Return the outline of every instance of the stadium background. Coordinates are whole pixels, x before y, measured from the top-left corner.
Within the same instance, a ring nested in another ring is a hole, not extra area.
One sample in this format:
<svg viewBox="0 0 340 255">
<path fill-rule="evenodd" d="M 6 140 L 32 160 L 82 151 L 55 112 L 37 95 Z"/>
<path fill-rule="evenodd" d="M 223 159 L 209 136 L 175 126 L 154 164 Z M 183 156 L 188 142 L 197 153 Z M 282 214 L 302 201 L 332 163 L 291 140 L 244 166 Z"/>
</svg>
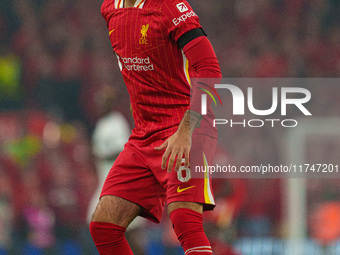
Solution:
<svg viewBox="0 0 340 255">
<path fill-rule="evenodd" d="M 99 95 L 107 86 L 114 86 L 117 100 L 115 108 L 123 113 L 132 125 L 132 118 L 129 111 L 129 100 L 111 48 L 105 23 L 100 14 L 101 1 L 91 0 L 0 0 L 0 254 L 95 254 L 86 224 L 86 215 L 88 203 L 97 185 L 97 179 L 91 147 L 91 135 L 99 115 L 98 105 Z M 336 0 L 230 0 L 196 0 L 190 2 L 199 17 L 216 51 L 224 77 L 302 77 L 340 77 L 340 2 Z M 244 254 L 283 254 L 286 232 L 282 212 L 282 180 L 278 179 L 217 180 L 216 191 L 221 204 L 228 200 L 228 206 L 221 206 L 218 215 L 207 215 L 207 230 L 216 248 L 215 254 L 238 254 L 230 245 Z M 340 254 L 337 243 L 340 235 L 339 179 L 313 179 L 307 181 L 308 213 L 306 217 L 307 227 L 306 254 L 325 254 L 329 246 L 330 254 Z M 171 227 L 166 220 L 162 225 L 147 224 L 136 230 L 140 237 L 130 237 L 131 241 L 144 248 L 138 254 L 181 254 L 177 244 L 169 234 Z M 267 145 L 253 152 L 254 161 L 259 155 L 266 155 L 269 162 L 275 162 L 280 156 L 279 147 L 262 132 L 231 140 L 228 146 L 219 150 L 219 156 L 237 161 L 237 156 L 251 149 L 246 145 L 260 141 L 268 141 Z M 338 91 L 329 91 L 324 107 L 328 109 L 330 116 L 338 116 L 340 107 Z M 328 155 L 339 151 L 339 138 L 330 140 L 317 150 L 309 153 Z"/>
</svg>

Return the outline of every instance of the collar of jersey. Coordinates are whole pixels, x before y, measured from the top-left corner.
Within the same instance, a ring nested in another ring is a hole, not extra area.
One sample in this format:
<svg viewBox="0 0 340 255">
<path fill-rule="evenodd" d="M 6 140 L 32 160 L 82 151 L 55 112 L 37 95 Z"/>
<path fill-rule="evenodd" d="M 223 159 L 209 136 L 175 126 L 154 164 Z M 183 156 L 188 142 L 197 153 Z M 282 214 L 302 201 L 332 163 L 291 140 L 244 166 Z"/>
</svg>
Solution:
<svg viewBox="0 0 340 255">
<path fill-rule="evenodd" d="M 124 8 L 124 1 L 126 0 L 114 0 L 114 4 L 116 9 L 120 8 Z M 146 0 L 137 0 L 133 8 L 138 8 L 142 9 Z"/>
</svg>

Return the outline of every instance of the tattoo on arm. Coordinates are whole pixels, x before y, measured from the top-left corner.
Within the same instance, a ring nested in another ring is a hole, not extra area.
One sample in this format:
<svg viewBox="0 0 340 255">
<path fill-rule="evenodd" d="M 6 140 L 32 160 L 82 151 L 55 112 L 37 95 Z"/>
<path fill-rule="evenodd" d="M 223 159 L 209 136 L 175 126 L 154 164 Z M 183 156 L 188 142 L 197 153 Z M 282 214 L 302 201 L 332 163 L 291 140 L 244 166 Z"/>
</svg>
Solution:
<svg viewBox="0 0 340 255">
<path fill-rule="evenodd" d="M 196 128 L 200 127 L 200 123 L 203 118 L 204 117 L 200 114 L 194 111 L 190 110 L 188 110 L 184 115 L 179 127 L 180 130 L 186 129 L 184 130 L 190 130 L 190 135 L 192 135 L 192 134 Z"/>
</svg>

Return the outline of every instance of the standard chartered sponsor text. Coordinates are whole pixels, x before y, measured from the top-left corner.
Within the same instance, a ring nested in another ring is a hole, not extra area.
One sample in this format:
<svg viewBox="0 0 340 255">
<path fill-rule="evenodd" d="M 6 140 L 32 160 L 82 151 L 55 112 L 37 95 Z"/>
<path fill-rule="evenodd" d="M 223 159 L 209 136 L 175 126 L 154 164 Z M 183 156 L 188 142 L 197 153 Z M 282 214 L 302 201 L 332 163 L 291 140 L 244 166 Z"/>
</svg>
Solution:
<svg viewBox="0 0 340 255">
<path fill-rule="evenodd" d="M 136 57 L 132 58 L 121 58 L 124 64 L 125 68 L 129 71 L 152 71 L 154 70 L 154 66 L 151 62 L 149 57 L 145 58 L 141 58 Z"/>
</svg>

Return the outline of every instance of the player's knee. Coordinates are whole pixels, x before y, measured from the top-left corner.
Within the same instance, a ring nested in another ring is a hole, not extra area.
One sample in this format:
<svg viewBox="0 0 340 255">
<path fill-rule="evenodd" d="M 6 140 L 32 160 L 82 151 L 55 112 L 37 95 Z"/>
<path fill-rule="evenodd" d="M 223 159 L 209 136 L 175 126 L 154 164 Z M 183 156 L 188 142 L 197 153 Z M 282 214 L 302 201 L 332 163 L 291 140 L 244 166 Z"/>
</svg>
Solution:
<svg viewBox="0 0 340 255">
<path fill-rule="evenodd" d="M 203 225 L 203 218 L 202 214 L 187 208 L 180 208 L 171 212 L 170 217 L 173 224 L 173 227 L 176 234 L 180 242 L 182 243 L 186 237 L 200 233 L 204 232 Z"/>
<path fill-rule="evenodd" d="M 109 223 L 91 222 L 89 227 L 92 238 L 100 254 L 132 254 L 132 252 L 128 245 L 125 238 L 125 234 L 126 228 L 113 224 Z"/>
</svg>

